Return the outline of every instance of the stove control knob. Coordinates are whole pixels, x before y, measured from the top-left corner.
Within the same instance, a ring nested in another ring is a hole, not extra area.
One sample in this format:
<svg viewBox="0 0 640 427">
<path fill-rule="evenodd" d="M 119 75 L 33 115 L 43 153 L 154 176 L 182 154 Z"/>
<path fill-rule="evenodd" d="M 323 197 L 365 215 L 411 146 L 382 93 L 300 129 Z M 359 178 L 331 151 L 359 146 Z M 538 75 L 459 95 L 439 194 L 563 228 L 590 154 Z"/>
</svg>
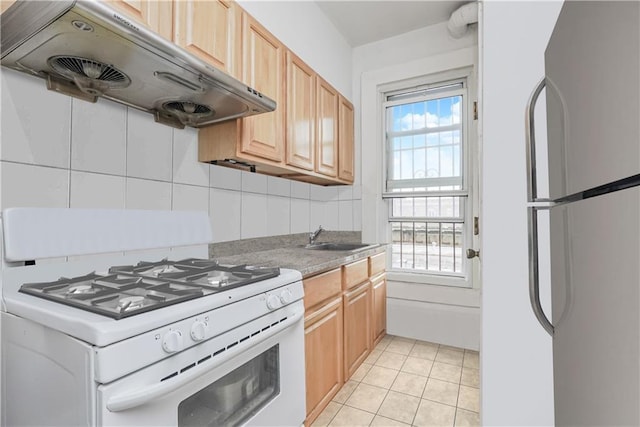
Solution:
<svg viewBox="0 0 640 427">
<path fill-rule="evenodd" d="M 281 305 L 280 299 L 275 295 L 271 294 L 267 296 L 267 306 L 270 310 L 274 310 L 280 307 Z"/>
<path fill-rule="evenodd" d="M 293 296 L 291 291 L 288 289 L 284 289 L 280 294 L 280 301 L 281 301 L 283 305 L 289 304 L 293 300 Z"/>
<path fill-rule="evenodd" d="M 205 337 L 206 335 L 207 323 L 202 321 L 197 321 L 192 325 L 190 333 L 191 337 L 194 341 L 202 341 Z"/>
<path fill-rule="evenodd" d="M 169 353 L 173 353 L 182 350 L 183 345 L 181 332 L 177 330 L 172 330 L 165 334 L 162 342 L 162 346 L 165 352 Z"/>
</svg>

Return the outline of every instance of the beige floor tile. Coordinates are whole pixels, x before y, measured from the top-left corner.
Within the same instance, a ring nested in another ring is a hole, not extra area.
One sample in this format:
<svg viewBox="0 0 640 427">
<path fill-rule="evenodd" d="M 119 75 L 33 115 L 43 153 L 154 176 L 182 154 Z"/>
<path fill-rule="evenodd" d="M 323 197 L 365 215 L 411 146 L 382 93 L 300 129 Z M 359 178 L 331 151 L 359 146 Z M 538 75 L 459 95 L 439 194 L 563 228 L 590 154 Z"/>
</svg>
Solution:
<svg viewBox="0 0 640 427">
<path fill-rule="evenodd" d="M 343 406 L 338 412 L 331 422 L 330 422 L 329 426 L 347 426 L 351 427 L 360 426 L 369 426 L 374 417 L 374 414 L 354 408 L 347 406 Z"/>
<path fill-rule="evenodd" d="M 404 355 L 408 355 L 412 349 L 414 345 L 414 340 L 398 339 L 397 340 L 397 336 L 384 350 L 387 351 L 396 353 Z"/>
<path fill-rule="evenodd" d="M 359 384 L 358 386 L 345 403 L 345 405 L 369 412 L 376 413 L 388 392 L 386 389 L 365 384 Z"/>
<path fill-rule="evenodd" d="M 414 426 L 423 427 L 451 427 L 454 423 L 456 408 L 454 407 L 422 399 L 413 423 Z"/>
<path fill-rule="evenodd" d="M 410 424 L 407 424 L 378 415 L 376 415 L 373 420 L 371 424 L 372 427 L 397 427 L 410 426 Z"/>
<path fill-rule="evenodd" d="M 467 386 L 479 388 L 479 370 L 471 368 L 463 367 L 462 369 L 461 384 Z"/>
<path fill-rule="evenodd" d="M 350 379 L 354 381 L 361 381 L 366 375 L 369 371 L 373 365 L 366 363 L 362 363 L 351 377 Z"/>
<path fill-rule="evenodd" d="M 386 349 L 386 348 L 393 339 L 393 336 L 387 335 L 386 336 L 381 339 L 381 340 L 376 346 L 374 350 L 378 350 L 382 351 Z"/>
<path fill-rule="evenodd" d="M 453 350 L 444 348 L 439 348 L 435 361 L 439 362 L 446 363 L 458 366 L 463 366 L 463 361 L 464 353 L 460 351 Z"/>
<path fill-rule="evenodd" d="M 464 355 L 464 359 L 463 366 L 466 367 L 470 368 L 479 369 L 479 354 L 475 353 L 476 352 L 467 351 Z"/>
<path fill-rule="evenodd" d="M 409 356 L 426 359 L 434 360 L 438 351 L 438 344 L 423 343 L 417 342 L 414 346 L 409 354 Z"/>
<path fill-rule="evenodd" d="M 384 351 L 379 357 L 375 363 L 375 365 L 397 370 L 401 370 L 400 369 L 407 358 L 407 356 L 401 354 L 389 352 L 390 351 Z"/>
<path fill-rule="evenodd" d="M 327 426 L 337 413 L 342 407 L 342 405 L 338 403 L 334 402 L 330 402 L 322 412 L 311 425 L 313 427 L 322 427 Z"/>
<path fill-rule="evenodd" d="M 418 397 L 421 397 L 427 382 L 427 377 L 407 373 L 403 372 L 399 372 L 392 386 L 391 385 L 391 390 L 407 394 Z"/>
<path fill-rule="evenodd" d="M 458 407 L 464 409 L 475 412 L 479 412 L 480 408 L 479 389 L 462 385 L 460 388 L 458 400 Z"/>
<path fill-rule="evenodd" d="M 463 348 L 452 346 L 441 344 L 440 347 L 441 348 L 450 350 L 455 351 L 463 352 L 466 350 Z"/>
<path fill-rule="evenodd" d="M 443 363 L 434 362 L 430 373 L 430 377 L 441 380 L 456 383 L 460 382 L 462 368 L 461 367 Z"/>
<path fill-rule="evenodd" d="M 456 411 L 455 427 L 480 427 L 480 418 L 478 413 L 473 412 L 458 408 Z"/>
<path fill-rule="evenodd" d="M 448 382 L 439 380 L 433 378 L 429 378 L 422 397 L 426 399 L 449 405 L 456 406 L 458 397 L 459 388 L 458 384 Z"/>
<path fill-rule="evenodd" d="M 399 371 L 391 369 L 378 366 L 373 366 L 366 375 L 361 381 L 363 383 L 380 387 L 387 389 L 389 389 L 393 383 Z"/>
<path fill-rule="evenodd" d="M 392 391 L 389 391 L 378 411 L 379 415 L 396 420 L 401 422 L 408 423 L 412 422 L 421 400 L 419 397 L 410 396 L 400 393 Z"/>
<path fill-rule="evenodd" d="M 356 381 L 350 380 L 345 383 L 332 400 L 339 403 L 344 404 L 346 401 L 357 387 L 359 383 Z"/>
<path fill-rule="evenodd" d="M 410 357 L 409 356 L 402 366 L 401 371 L 418 375 L 429 376 L 433 364 L 432 360 Z"/>
<path fill-rule="evenodd" d="M 364 361 L 364 363 L 370 364 L 374 364 L 378 359 L 383 352 L 384 351 L 380 350 L 374 349 Z"/>
</svg>

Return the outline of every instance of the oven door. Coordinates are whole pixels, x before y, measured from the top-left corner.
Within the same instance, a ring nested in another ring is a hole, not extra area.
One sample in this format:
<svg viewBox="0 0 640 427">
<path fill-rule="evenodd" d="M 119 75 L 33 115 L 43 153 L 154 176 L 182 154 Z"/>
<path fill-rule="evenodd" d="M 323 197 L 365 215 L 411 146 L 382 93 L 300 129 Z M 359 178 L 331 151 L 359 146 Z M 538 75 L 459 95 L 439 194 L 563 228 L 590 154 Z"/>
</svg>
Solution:
<svg viewBox="0 0 640 427">
<path fill-rule="evenodd" d="M 305 418 L 305 409 L 303 304 L 299 301 L 205 342 L 109 384 L 99 386 L 97 396 L 97 424 L 113 426 L 149 425 L 158 426 L 230 426 L 245 425 L 268 426 L 302 425 Z"/>
</svg>

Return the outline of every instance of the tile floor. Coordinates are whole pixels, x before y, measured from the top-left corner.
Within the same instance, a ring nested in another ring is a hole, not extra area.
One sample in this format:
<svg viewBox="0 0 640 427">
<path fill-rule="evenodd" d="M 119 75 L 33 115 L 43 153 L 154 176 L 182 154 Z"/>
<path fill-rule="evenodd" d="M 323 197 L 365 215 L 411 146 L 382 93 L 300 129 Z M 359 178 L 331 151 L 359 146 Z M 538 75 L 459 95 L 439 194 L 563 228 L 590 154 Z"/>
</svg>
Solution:
<svg viewBox="0 0 640 427">
<path fill-rule="evenodd" d="M 480 425 L 479 356 L 478 352 L 426 342 L 386 335 L 311 426 L 476 426 Z"/>
</svg>

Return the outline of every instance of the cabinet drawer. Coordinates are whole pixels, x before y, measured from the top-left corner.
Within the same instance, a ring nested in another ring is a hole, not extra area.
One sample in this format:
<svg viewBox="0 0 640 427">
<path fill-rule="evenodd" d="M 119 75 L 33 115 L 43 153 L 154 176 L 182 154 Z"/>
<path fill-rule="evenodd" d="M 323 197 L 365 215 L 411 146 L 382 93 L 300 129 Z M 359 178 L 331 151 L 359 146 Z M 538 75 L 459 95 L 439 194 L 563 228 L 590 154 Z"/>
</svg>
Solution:
<svg viewBox="0 0 640 427">
<path fill-rule="evenodd" d="M 305 291 L 304 302 L 305 309 L 312 307 L 325 300 L 333 296 L 338 295 L 341 291 L 341 270 L 338 268 L 304 280 L 303 279 L 304 293 Z"/>
<path fill-rule="evenodd" d="M 342 266 L 343 291 L 349 289 L 363 282 L 368 279 L 368 259 L 362 259 L 364 260 L 357 261 L 347 265 Z"/>
<path fill-rule="evenodd" d="M 385 271 L 386 265 L 386 253 L 384 252 L 379 254 L 369 257 L 369 276 L 373 276 Z"/>
</svg>

